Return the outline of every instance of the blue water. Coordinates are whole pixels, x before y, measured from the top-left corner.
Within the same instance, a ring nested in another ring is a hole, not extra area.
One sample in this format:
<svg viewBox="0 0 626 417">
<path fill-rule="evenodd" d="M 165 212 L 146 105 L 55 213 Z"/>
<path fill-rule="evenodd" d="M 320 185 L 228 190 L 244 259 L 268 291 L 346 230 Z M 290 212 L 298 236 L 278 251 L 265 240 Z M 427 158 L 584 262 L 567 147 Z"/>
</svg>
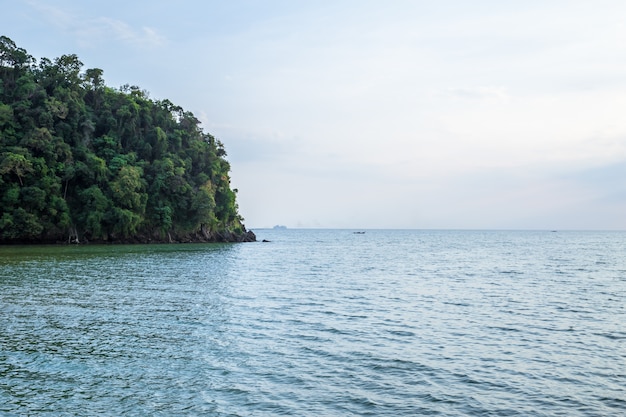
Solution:
<svg viewBox="0 0 626 417">
<path fill-rule="evenodd" d="M 271 242 L 238 244 L 0 247 L 0 415 L 86 416 L 161 416 L 184 415 L 231 416 L 404 416 L 427 415 L 456 416 L 616 416 L 626 415 L 626 232 L 387 231 L 368 230 L 364 235 L 345 230 L 256 230 L 257 237 Z"/>
</svg>

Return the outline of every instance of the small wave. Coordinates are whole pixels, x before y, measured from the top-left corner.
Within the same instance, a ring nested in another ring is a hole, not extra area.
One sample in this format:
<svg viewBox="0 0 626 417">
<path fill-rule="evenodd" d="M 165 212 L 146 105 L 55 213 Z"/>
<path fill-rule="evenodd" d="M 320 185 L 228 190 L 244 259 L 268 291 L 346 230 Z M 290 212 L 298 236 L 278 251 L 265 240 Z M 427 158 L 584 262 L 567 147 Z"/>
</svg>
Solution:
<svg viewBox="0 0 626 417">
<path fill-rule="evenodd" d="M 622 410 L 626 409 L 626 400 L 620 398 L 602 397 L 598 399 L 602 404 L 608 407 L 613 408 L 620 410 Z"/>
<path fill-rule="evenodd" d="M 443 304 L 450 305 L 458 306 L 463 307 L 468 307 L 472 306 L 468 303 L 456 302 L 443 302 Z"/>
<path fill-rule="evenodd" d="M 415 335 L 415 333 L 408 331 L 393 330 L 389 330 L 388 333 L 396 336 L 407 337 L 414 337 Z"/>
<path fill-rule="evenodd" d="M 503 326 L 488 326 L 487 328 L 495 330 L 499 330 L 507 332 L 521 332 L 522 330 L 516 328 Z"/>
<path fill-rule="evenodd" d="M 618 335 L 620 334 L 608 333 L 593 333 L 598 336 L 604 337 L 611 340 L 626 340 L 626 334 Z"/>
</svg>

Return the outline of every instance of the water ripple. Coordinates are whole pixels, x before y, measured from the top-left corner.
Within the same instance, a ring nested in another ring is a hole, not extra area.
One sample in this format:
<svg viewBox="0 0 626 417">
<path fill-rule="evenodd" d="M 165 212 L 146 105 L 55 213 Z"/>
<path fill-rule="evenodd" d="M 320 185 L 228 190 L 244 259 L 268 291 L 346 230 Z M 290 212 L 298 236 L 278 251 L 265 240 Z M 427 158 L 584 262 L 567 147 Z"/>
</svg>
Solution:
<svg viewBox="0 0 626 417">
<path fill-rule="evenodd" d="M 371 231 L 356 236 L 349 231 L 287 231 L 266 231 L 272 243 L 237 245 L 186 245 L 0 248 L 0 415 L 157 415 L 271 416 L 275 415 L 330 416 L 496 415 L 501 416 L 619 416 L 626 406 L 626 374 L 622 371 L 626 350 L 626 285 L 625 234 L 617 233 Z"/>
</svg>

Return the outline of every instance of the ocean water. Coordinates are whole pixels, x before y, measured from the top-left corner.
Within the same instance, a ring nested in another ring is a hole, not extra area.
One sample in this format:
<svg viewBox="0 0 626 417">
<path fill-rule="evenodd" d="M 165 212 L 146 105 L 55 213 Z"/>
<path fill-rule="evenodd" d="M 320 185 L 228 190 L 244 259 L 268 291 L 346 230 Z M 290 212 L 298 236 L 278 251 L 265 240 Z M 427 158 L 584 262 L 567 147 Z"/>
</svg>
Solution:
<svg viewBox="0 0 626 417">
<path fill-rule="evenodd" d="M 227 244 L 0 247 L 0 416 L 276 416 L 619 416 L 626 415 L 626 232 L 474 231 L 395 231 L 369 230 L 359 235 L 349 230 L 255 230 L 259 239 L 271 240 L 265 243 Z"/>
</svg>

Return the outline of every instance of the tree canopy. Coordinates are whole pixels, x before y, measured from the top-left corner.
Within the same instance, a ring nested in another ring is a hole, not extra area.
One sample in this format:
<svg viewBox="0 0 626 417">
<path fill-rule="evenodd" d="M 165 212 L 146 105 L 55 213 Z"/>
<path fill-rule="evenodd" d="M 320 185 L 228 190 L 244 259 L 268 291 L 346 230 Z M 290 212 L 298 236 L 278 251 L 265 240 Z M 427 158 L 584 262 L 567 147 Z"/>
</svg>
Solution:
<svg viewBox="0 0 626 417">
<path fill-rule="evenodd" d="M 203 131 L 197 117 L 167 100 L 152 100 L 146 91 L 127 85 L 115 90 L 105 84 L 102 70 L 97 68 L 83 70 L 83 65 L 76 55 L 64 55 L 53 60 L 43 58 L 38 62 L 9 38 L 2 36 L 0 42 L 0 243 L 75 241 L 126 241 L 130 242 L 167 241 L 219 241 L 254 240 L 254 235 L 245 229 L 236 202 L 236 190 L 230 187 L 230 166 L 222 143 Z"/>
</svg>

